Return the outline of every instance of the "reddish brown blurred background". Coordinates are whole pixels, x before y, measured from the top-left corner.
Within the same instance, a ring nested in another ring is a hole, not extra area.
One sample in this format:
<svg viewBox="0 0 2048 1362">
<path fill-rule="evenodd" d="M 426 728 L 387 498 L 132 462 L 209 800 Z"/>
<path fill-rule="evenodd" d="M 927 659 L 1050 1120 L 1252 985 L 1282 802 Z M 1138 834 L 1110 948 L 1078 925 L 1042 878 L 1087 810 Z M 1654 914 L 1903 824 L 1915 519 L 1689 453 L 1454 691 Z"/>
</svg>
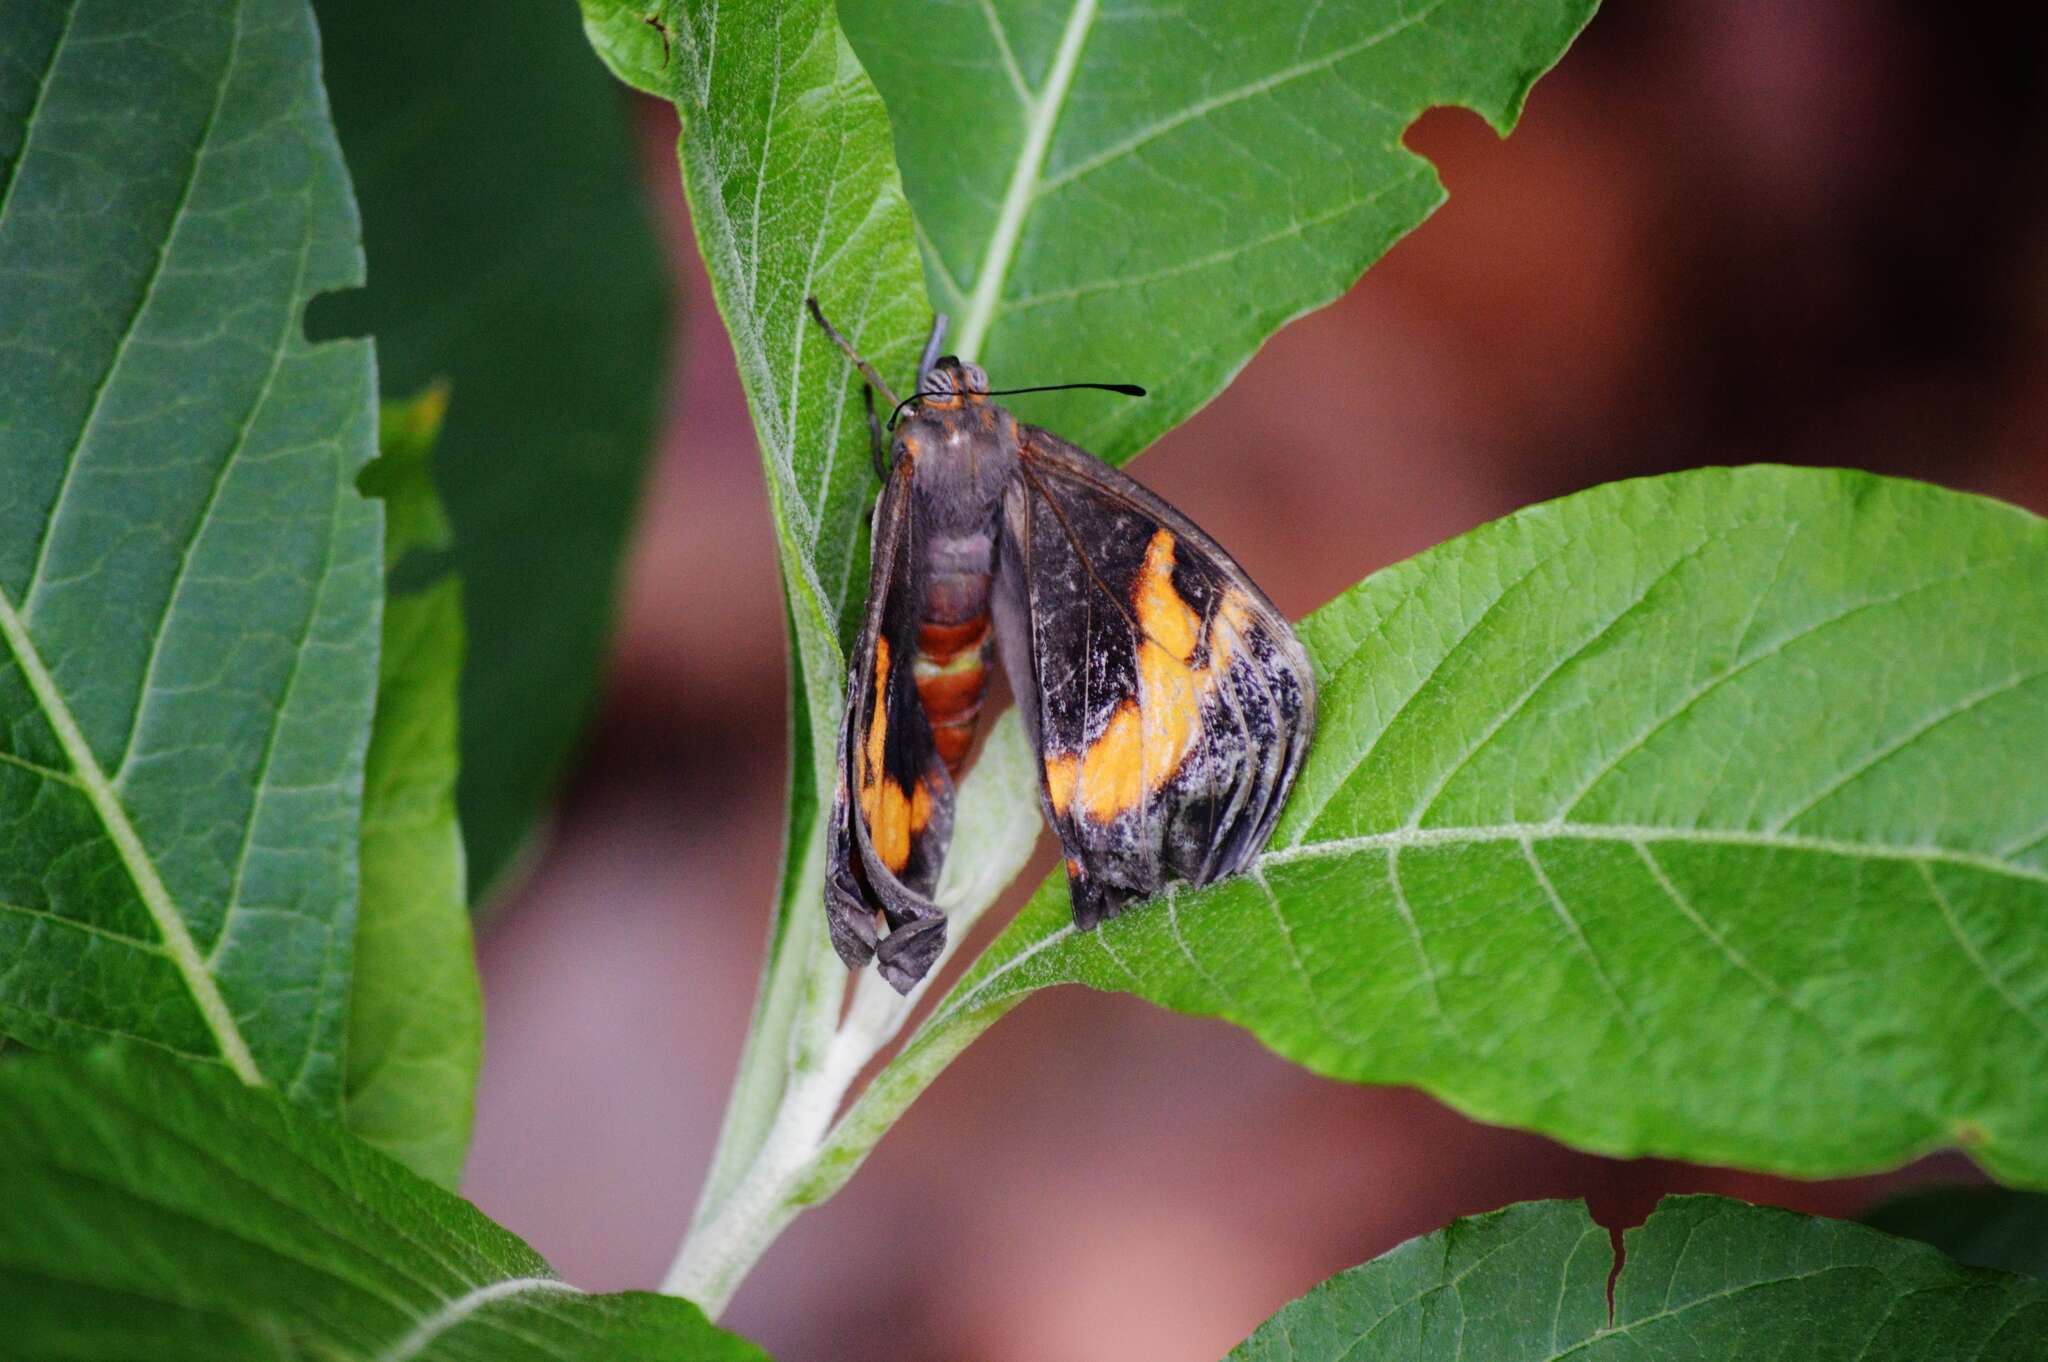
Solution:
<svg viewBox="0 0 2048 1362">
<path fill-rule="evenodd" d="M 1841 0 L 1614 3 L 1534 94 L 1520 130 L 1504 144 L 1466 112 L 1432 112 L 1408 140 L 1439 166 L 1452 199 L 1338 304 L 1280 333 L 1225 396 L 1138 461 L 1137 472 L 1232 547 L 1284 608 L 1300 615 L 1371 571 L 1524 504 L 1625 475 L 1761 460 L 1866 466 L 2048 508 L 2048 26 L 1995 9 Z M 1233 1029 L 1070 988 L 1035 998 L 956 1062 L 835 1201 L 799 1220 L 745 1285 L 726 1320 L 783 1359 L 1213 1359 L 1312 1282 L 1457 1216 L 1536 1196 L 1585 1196 L 1605 1223 L 1633 1224 L 1665 1190 L 1706 1189 L 1846 1215 L 1902 1181 L 1968 1175 L 1954 1155 L 1878 1180 L 1806 1185 L 1655 1162 L 1615 1163 L 1467 1121 L 1414 1092 L 1347 1088 L 1299 1072 Z M 582 1286 L 650 1286 L 662 1276 L 704 1171 L 752 996 L 779 850 L 783 746 L 782 630 L 765 494 L 732 357 L 710 301 L 676 184 L 671 113 L 639 105 L 650 195 L 659 203 L 687 318 L 663 443 L 630 561 L 612 679 L 587 754 L 534 876 L 484 933 L 489 1045 L 468 1192 Z"/>
</svg>

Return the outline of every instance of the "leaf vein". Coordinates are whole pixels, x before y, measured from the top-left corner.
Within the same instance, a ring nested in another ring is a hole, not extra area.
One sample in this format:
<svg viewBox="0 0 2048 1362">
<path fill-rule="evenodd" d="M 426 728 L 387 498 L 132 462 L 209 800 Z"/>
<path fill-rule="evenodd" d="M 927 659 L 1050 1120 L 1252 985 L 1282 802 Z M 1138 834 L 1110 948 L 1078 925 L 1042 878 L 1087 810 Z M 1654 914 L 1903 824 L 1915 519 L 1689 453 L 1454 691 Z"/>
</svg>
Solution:
<svg viewBox="0 0 2048 1362">
<path fill-rule="evenodd" d="M 957 351 L 963 359 L 978 359 L 994 317 L 1020 240 L 1023 224 L 1035 199 L 1054 130 L 1065 105 L 1079 62 L 1080 54 L 1096 16 L 1098 0 L 1075 0 L 1052 64 L 1037 98 L 1029 108 L 1025 122 L 1025 137 L 979 269 L 957 339 Z"/>
<path fill-rule="evenodd" d="M 446 1302 L 387 1350 L 379 1354 L 376 1362 L 407 1362 L 421 1353 L 442 1335 L 465 1321 L 478 1310 L 494 1302 L 525 1293 L 581 1295 L 579 1289 L 558 1279 L 541 1277 L 504 1278 L 478 1286 L 462 1296 Z"/>
<path fill-rule="evenodd" d="M 1373 48 L 1428 20 L 1445 0 L 1438 0 L 1359 40 L 1194 103 L 1139 130 L 1050 177 L 1043 179 L 1036 195 L 1045 196 L 1128 155 L 1188 123 L 1336 65 Z"/>
<path fill-rule="evenodd" d="M 2007 558 L 1929 580 L 1884 597 L 1863 601 L 1798 629 L 1757 654 L 1737 661 L 1686 695 L 1675 708 L 1654 720 L 1594 771 L 1556 812 L 1554 818 L 1560 821 L 1568 817 L 1606 776 L 1636 752 L 1643 750 L 1656 736 L 1710 693 L 1746 671 L 1855 616 L 1982 573 L 2011 560 Z"/>
<path fill-rule="evenodd" d="M 262 1083 L 262 1075 L 220 991 L 218 982 L 206 967 L 179 908 L 160 877 L 112 783 L 108 780 L 33 642 L 23 619 L 0 589 L 0 631 L 74 769 L 78 779 L 110 837 L 137 892 L 163 936 L 165 950 L 176 965 L 229 1067 L 245 1082 Z"/>
<path fill-rule="evenodd" d="M 1987 854 L 1936 845 L 1906 845 L 1859 841 L 1751 829 L 1553 822 L 1420 827 L 1334 839 L 1265 852 L 1256 863 L 1267 866 L 1375 851 L 1515 841 L 1523 838 L 1627 843 L 1681 843 L 1738 846 L 1825 854 L 1872 860 L 1929 861 L 1955 864 L 2048 885 L 2048 870 L 2007 862 Z"/>
<path fill-rule="evenodd" d="M 1457 634 L 1382 723 L 1364 747 L 1312 808 L 1301 816 L 1298 830 L 1289 849 L 1301 846 L 1316 823 L 1366 763 L 1411 706 L 1434 684 L 1445 665 L 1456 656 L 1518 588 L 1565 550 L 1563 545 L 1532 563 L 1498 591 L 1491 601 Z M 1352 665 L 1375 629 L 1336 667 L 1333 681 Z M 1420 597 L 1412 594 L 1396 605 L 1396 612 Z"/>
<path fill-rule="evenodd" d="M 1537 854 L 1532 839 L 1522 839 L 1519 844 L 1525 859 L 1537 883 L 1550 903 L 1552 909 L 1572 940 L 1574 948 L 1588 963 L 1613 1009 L 1631 1035 L 1640 1038 L 1637 1022 L 1592 946 L 1583 926 L 1566 904 Z"/>
<path fill-rule="evenodd" d="M 2048 676 L 2048 669 L 2015 677 L 1974 692 L 1929 716 L 1893 741 L 1883 746 L 1827 783 L 1816 793 L 1773 821 L 1768 830 L 1779 831 L 1807 814 L 1853 782 L 1942 725 L 1967 713 L 1983 703 Z"/>
<path fill-rule="evenodd" d="M 1521 713 L 1539 692 L 1567 667 L 1584 656 L 1641 608 L 1662 584 L 1703 552 L 1712 541 L 1703 540 L 1678 556 L 1626 605 L 1596 631 L 1540 675 L 1511 706 L 1501 713 L 1423 797 L 1423 801 L 1408 821 L 1408 827 L 1420 827 L 1449 784 L 1509 721 Z"/>
<path fill-rule="evenodd" d="M 20 614 L 24 624 L 33 618 L 36 594 L 85 447 L 99 419 L 107 395 L 160 284 L 193 195 L 240 56 L 244 22 L 243 0 L 235 0 L 233 39 L 215 91 L 214 102 L 201 129 L 167 231 L 149 275 L 100 378 L 77 437 L 65 459 L 65 471 L 40 532 L 35 559 L 22 588 Z"/>
<path fill-rule="evenodd" d="M 9 166 L 6 184 L 0 187 L 0 232 L 4 232 L 7 215 L 11 207 L 13 194 L 19 182 L 21 169 L 27 163 L 41 115 L 50 89 L 54 82 L 54 74 L 82 5 L 74 2 L 70 7 L 43 70 L 37 80 L 37 94 L 27 113 L 15 157 Z"/>
<path fill-rule="evenodd" d="M 0 901 L 0 911 L 51 922 L 63 927 L 101 938 L 120 945 L 158 956 L 166 954 L 161 944 L 115 931 L 86 920 L 71 917 L 46 909 L 32 907 L 7 901 Z"/>
<path fill-rule="evenodd" d="M 181 550 L 178 567 L 161 612 L 151 632 L 150 648 L 136 702 L 112 777 L 117 787 L 123 786 L 150 697 L 156 692 L 155 679 L 165 642 L 184 593 L 198 549 L 222 495 L 243 458 L 257 422 L 269 400 L 288 353 L 291 330 L 297 323 L 297 307 L 286 307 L 269 368 L 215 474 L 205 500 Z M 292 299 L 300 298 L 305 282 L 313 238 L 313 214 L 309 194 L 301 199 L 305 214 L 300 253 L 291 292 Z"/>
<path fill-rule="evenodd" d="M 1947 929 L 1963 955 L 1984 980 L 1988 988 L 2012 1011 L 2024 1020 L 2044 1039 L 2048 1039 L 2048 1023 L 2016 994 L 2005 977 L 1996 971 L 1976 943 L 1965 931 L 1951 901 L 1942 889 L 1929 866 L 1924 861 L 1917 863 L 1917 868 L 1932 901 L 1937 908 Z"/>
<path fill-rule="evenodd" d="M 1028 110 L 1033 100 L 1034 96 L 1020 69 L 1006 32 L 990 0 L 979 0 L 980 8 L 1012 87 L 1019 100 Z"/>
</svg>

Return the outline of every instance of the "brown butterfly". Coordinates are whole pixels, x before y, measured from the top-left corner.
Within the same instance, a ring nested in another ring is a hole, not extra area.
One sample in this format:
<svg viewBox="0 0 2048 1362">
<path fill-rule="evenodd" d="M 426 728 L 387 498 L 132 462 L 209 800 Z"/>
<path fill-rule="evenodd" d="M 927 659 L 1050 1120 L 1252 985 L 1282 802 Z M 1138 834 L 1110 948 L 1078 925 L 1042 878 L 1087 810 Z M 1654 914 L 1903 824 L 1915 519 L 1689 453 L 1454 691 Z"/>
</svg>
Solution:
<svg viewBox="0 0 2048 1362">
<path fill-rule="evenodd" d="M 945 914 L 931 899 L 950 841 L 955 782 L 978 720 L 991 651 L 1000 653 L 1040 767 L 1041 806 L 1064 847 L 1076 927 L 1089 929 L 1177 877 L 1202 885 L 1241 869 L 1267 841 L 1314 730 L 1314 680 L 1306 654 L 1287 621 L 1230 556 L 1182 514 L 1127 476 L 1047 431 L 1021 423 L 990 397 L 1040 389 L 991 390 L 980 367 L 938 352 L 946 319 L 937 318 L 912 397 L 900 403 L 811 301 L 815 319 L 893 406 L 888 462 L 869 393 L 869 420 L 882 490 L 873 515 L 872 564 L 865 617 L 851 659 L 828 847 L 825 905 L 836 951 L 853 968 L 873 957 L 893 987 L 906 993 L 931 969 L 945 941 Z M 1068 384 L 1133 393 L 1130 385 Z"/>
</svg>

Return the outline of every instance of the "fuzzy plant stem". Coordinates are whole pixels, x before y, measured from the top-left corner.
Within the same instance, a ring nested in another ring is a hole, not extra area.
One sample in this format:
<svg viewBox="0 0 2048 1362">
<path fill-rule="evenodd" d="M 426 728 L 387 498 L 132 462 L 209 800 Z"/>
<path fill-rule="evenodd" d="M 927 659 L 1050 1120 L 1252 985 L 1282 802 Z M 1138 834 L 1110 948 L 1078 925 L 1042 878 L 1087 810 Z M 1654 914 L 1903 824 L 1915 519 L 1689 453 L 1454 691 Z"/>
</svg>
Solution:
<svg viewBox="0 0 2048 1362">
<path fill-rule="evenodd" d="M 948 944 L 929 975 L 907 996 L 898 996 L 871 966 L 859 973 L 847 1003 L 848 972 L 831 947 L 822 911 L 823 835 L 814 838 L 789 888 L 719 1142 L 693 1221 L 661 1289 L 691 1299 L 716 1319 L 758 1259 L 802 1209 L 822 1201 L 844 1183 L 879 1138 L 957 1053 L 1008 1007 L 950 1016 L 943 1035 L 927 1043 L 923 1032 L 885 1068 L 843 1118 L 840 1114 L 858 1077 L 900 1035 L 931 981 L 939 976 L 977 919 L 1020 871 L 1036 840 L 1039 822 L 1028 750 L 1013 716 L 1004 717 L 959 792 L 954 843 L 936 898 L 948 908 Z"/>
</svg>

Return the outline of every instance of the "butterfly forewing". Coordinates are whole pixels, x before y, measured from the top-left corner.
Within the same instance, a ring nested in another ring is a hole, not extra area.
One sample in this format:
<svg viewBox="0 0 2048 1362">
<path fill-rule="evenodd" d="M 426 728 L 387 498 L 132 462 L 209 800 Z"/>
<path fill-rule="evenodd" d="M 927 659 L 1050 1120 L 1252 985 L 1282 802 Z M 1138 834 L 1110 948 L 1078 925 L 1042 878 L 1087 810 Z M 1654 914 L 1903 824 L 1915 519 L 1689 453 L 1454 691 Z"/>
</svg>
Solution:
<svg viewBox="0 0 2048 1362">
<path fill-rule="evenodd" d="M 1238 869 L 1265 843 L 1305 749 L 1313 721 L 1313 676 L 1305 655 L 1286 621 L 1229 556 L 1186 517 L 1137 483 L 1048 432 L 1024 426 L 1019 470 L 1006 496 L 996 598 L 999 645 L 1040 760 L 1044 807 L 1065 849 L 1077 924 L 1086 928 L 1180 876 L 1201 885 Z"/>
</svg>

